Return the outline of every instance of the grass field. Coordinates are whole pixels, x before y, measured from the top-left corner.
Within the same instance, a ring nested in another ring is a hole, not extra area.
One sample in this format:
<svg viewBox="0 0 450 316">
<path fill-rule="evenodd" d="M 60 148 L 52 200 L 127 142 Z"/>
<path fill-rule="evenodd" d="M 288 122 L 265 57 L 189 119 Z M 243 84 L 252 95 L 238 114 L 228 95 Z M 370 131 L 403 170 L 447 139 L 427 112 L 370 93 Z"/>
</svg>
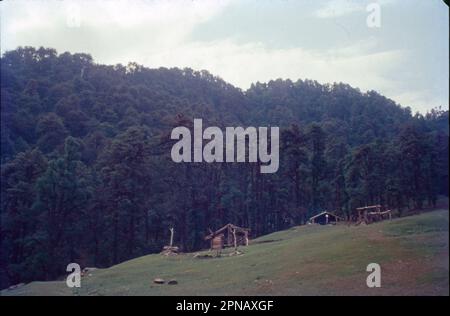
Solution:
<svg viewBox="0 0 450 316">
<path fill-rule="evenodd" d="M 331 226 L 302 226 L 264 236 L 252 241 L 251 246 L 239 248 L 243 255 L 231 256 L 224 254 L 221 258 L 200 259 L 192 253 L 169 257 L 156 254 L 142 257 L 105 269 L 99 269 L 82 278 L 80 289 L 68 289 L 64 281 L 46 282 L 33 282 L 17 289 L 2 291 L 2 295 L 449 295 L 449 210 L 440 210 L 368 225 L 352 226 L 343 225 Z M 370 288 L 366 287 L 367 265 L 373 262 L 381 265 L 381 288 Z M 152 283 L 155 278 L 176 279 L 179 284 L 173 285 Z"/>
</svg>

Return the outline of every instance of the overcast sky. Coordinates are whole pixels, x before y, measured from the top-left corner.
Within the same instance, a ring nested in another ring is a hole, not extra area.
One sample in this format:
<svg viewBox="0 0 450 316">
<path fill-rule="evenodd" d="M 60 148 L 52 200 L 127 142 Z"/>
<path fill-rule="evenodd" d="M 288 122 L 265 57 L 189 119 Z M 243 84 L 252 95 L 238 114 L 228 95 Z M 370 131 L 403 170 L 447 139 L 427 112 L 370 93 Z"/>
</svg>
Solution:
<svg viewBox="0 0 450 316">
<path fill-rule="evenodd" d="M 448 110 L 449 90 L 449 20 L 448 7 L 440 0 L 332 0 L 328 1 L 306 0 L 206 0 L 161 0 L 139 1 L 103 0 L 95 1 L 45 0 L 1 1 L 1 52 L 21 46 L 53 47 L 60 53 L 65 51 L 90 53 L 97 63 L 113 64 L 134 61 L 149 67 L 188 67 L 198 70 L 205 69 L 238 87 L 247 89 L 252 82 L 266 82 L 272 79 L 313 79 L 322 83 L 345 82 L 364 91 L 375 90 L 403 105 L 423 113 L 438 105 Z M 367 5 L 374 2 L 380 5 L 380 27 L 369 28 L 366 21 L 368 16 Z"/>
</svg>

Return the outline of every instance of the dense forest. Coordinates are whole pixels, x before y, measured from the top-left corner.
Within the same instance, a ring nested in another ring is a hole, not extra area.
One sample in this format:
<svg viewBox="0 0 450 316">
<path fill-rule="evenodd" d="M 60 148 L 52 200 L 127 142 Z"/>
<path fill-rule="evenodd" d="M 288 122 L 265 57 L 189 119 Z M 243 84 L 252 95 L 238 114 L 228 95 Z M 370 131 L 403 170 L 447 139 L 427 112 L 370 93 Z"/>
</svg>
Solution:
<svg viewBox="0 0 450 316">
<path fill-rule="evenodd" d="M 323 84 L 309 80 L 276 80 L 265 83 L 255 83 L 245 92 L 206 72 L 189 69 L 150 69 L 134 63 L 113 66 L 96 64 L 88 54 L 57 53 L 54 49 L 25 47 L 3 53 L 1 60 L 1 241 L 0 276 L 2 288 L 20 282 L 54 279 L 64 274 L 67 263 L 76 262 L 84 266 L 105 267 L 139 256 L 160 251 L 168 241 L 169 227 L 175 227 L 175 243 L 186 252 L 205 248 L 204 234 L 229 222 L 249 228 L 253 237 L 305 223 L 307 218 L 323 210 L 330 210 L 347 217 L 355 207 L 376 203 L 397 210 L 400 215 L 407 211 L 435 205 L 439 195 L 448 195 L 449 145 L 448 111 L 434 110 L 426 114 L 416 114 L 374 91 L 362 92 L 343 83 Z M 174 126 L 192 126 L 193 118 L 201 118 L 207 126 L 280 126 L 280 168 L 276 174 L 260 174 L 258 163 L 174 163 L 170 157 L 170 132 Z"/>
</svg>

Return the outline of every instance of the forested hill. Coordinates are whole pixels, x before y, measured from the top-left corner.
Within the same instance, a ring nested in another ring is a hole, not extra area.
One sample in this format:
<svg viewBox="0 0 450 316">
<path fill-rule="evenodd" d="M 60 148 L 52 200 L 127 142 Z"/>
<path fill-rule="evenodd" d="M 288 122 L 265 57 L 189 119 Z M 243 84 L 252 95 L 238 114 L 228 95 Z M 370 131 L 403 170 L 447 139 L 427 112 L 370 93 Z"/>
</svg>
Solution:
<svg viewBox="0 0 450 316">
<path fill-rule="evenodd" d="M 412 115 L 411 111 L 373 91 L 364 93 L 345 84 L 322 85 L 314 81 L 275 80 L 265 84 L 256 83 L 245 92 L 206 72 L 187 69 L 151 69 L 135 64 L 109 66 L 96 64 L 88 54 L 58 53 L 52 49 L 26 47 L 7 52 L 1 58 L 1 279 L 2 285 L 38 279 L 52 279 L 63 273 L 68 261 L 101 267 L 160 250 L 167 241 L 170 226 L 175 226 L 175 243 L 187 251 L 205 247 L 203 238 L 206 232 L 229 222 L 251 228 L 253 237 L 305 222 L 305 218 L 325 209 L 334 210 L 344 216 L 360 205 L 378 203 L 402 211 L 434 204 L 439 194 L 448 195 L 448 111 L 433 111 L 425 115 Z M 169 133 L 174 126 L 191 123 L 193 118 L 202 118 L 205 125 L 232 126 L 281 126 L 280 168 L 276 174 L 259 175 L 257 164 L 175 164 L 170 159 Z"/>
<path fill-rule="evenodd" d="M 294 123 L 303 126 L 318 121 L 326 131 L 339 136 L 351 146 L 368 143 L 380 138 L 393 138 L 405 124 L 416 122 L 423 131 L 439 130 L 448 134 L 447 113 L 433 112 L 424 117 L 420 116 L 413 117 L 409 108 L 402 107 L 374 91 L 364 93 L 343 83 L 322 85 L 310 80 L 293 82 L 279 79 L 265 84 L 255 83 L 245 92 L 206 72 L 189 69 L 167 68 L 151 69 L 135 64 L 109 66 L 95 64 L 90 55 L 65 53 L 58 55 L 54 49 L 36 49 L 27 47 L 8 52 L 2 56 L 1 71 L 2 105 L 2 162 L 20 152 L 38 145 L 42 151 L 49 153 L 64 142 L 45 134 L 44 124 L 55 124 L 54 137 L 62 139 L 67 135 L 83 138 L 96 131 L 112 137 L 132 126 L 144 126 L 154 133 L 165 131 L 174 121 L 175 114 L 181 114 L 187 119 L 200 118 L 217 125 L 266 125 L 288 127 Z"/>
</svg>

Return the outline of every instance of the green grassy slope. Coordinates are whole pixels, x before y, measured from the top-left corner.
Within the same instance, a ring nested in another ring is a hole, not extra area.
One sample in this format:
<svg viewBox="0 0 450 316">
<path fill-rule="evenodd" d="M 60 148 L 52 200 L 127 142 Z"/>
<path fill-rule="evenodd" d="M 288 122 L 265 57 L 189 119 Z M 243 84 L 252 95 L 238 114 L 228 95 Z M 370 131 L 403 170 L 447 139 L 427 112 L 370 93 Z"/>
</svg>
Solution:
<svg viewBox="0 0 450 316">
<path fill-rule="evenodd" d="M 99 269 L 82 278 L 81 289 L 68 289 L 63 281 L 51 282 L 33 282 L 15 290 L 3 291 L 1 295 L 445 295 L 449 295 L 448 209 L 358 227 L 342 225 L 332 226 L 302 226 L 275 233 L 253 240 L 251 246 L 239 248 L 243 255 L 206 259 L 196 258 L 194 253 L 168 257 L 157 254 L 142 257 L 105 269 Z M 370 289 L 366 285 L 366 266 L 373 261 L 381 266 L 381 288 Z M 166 280 L 177 279 L 178 285 L 154 284 L 153 279 L 158 277 Z"/>
</svg>

